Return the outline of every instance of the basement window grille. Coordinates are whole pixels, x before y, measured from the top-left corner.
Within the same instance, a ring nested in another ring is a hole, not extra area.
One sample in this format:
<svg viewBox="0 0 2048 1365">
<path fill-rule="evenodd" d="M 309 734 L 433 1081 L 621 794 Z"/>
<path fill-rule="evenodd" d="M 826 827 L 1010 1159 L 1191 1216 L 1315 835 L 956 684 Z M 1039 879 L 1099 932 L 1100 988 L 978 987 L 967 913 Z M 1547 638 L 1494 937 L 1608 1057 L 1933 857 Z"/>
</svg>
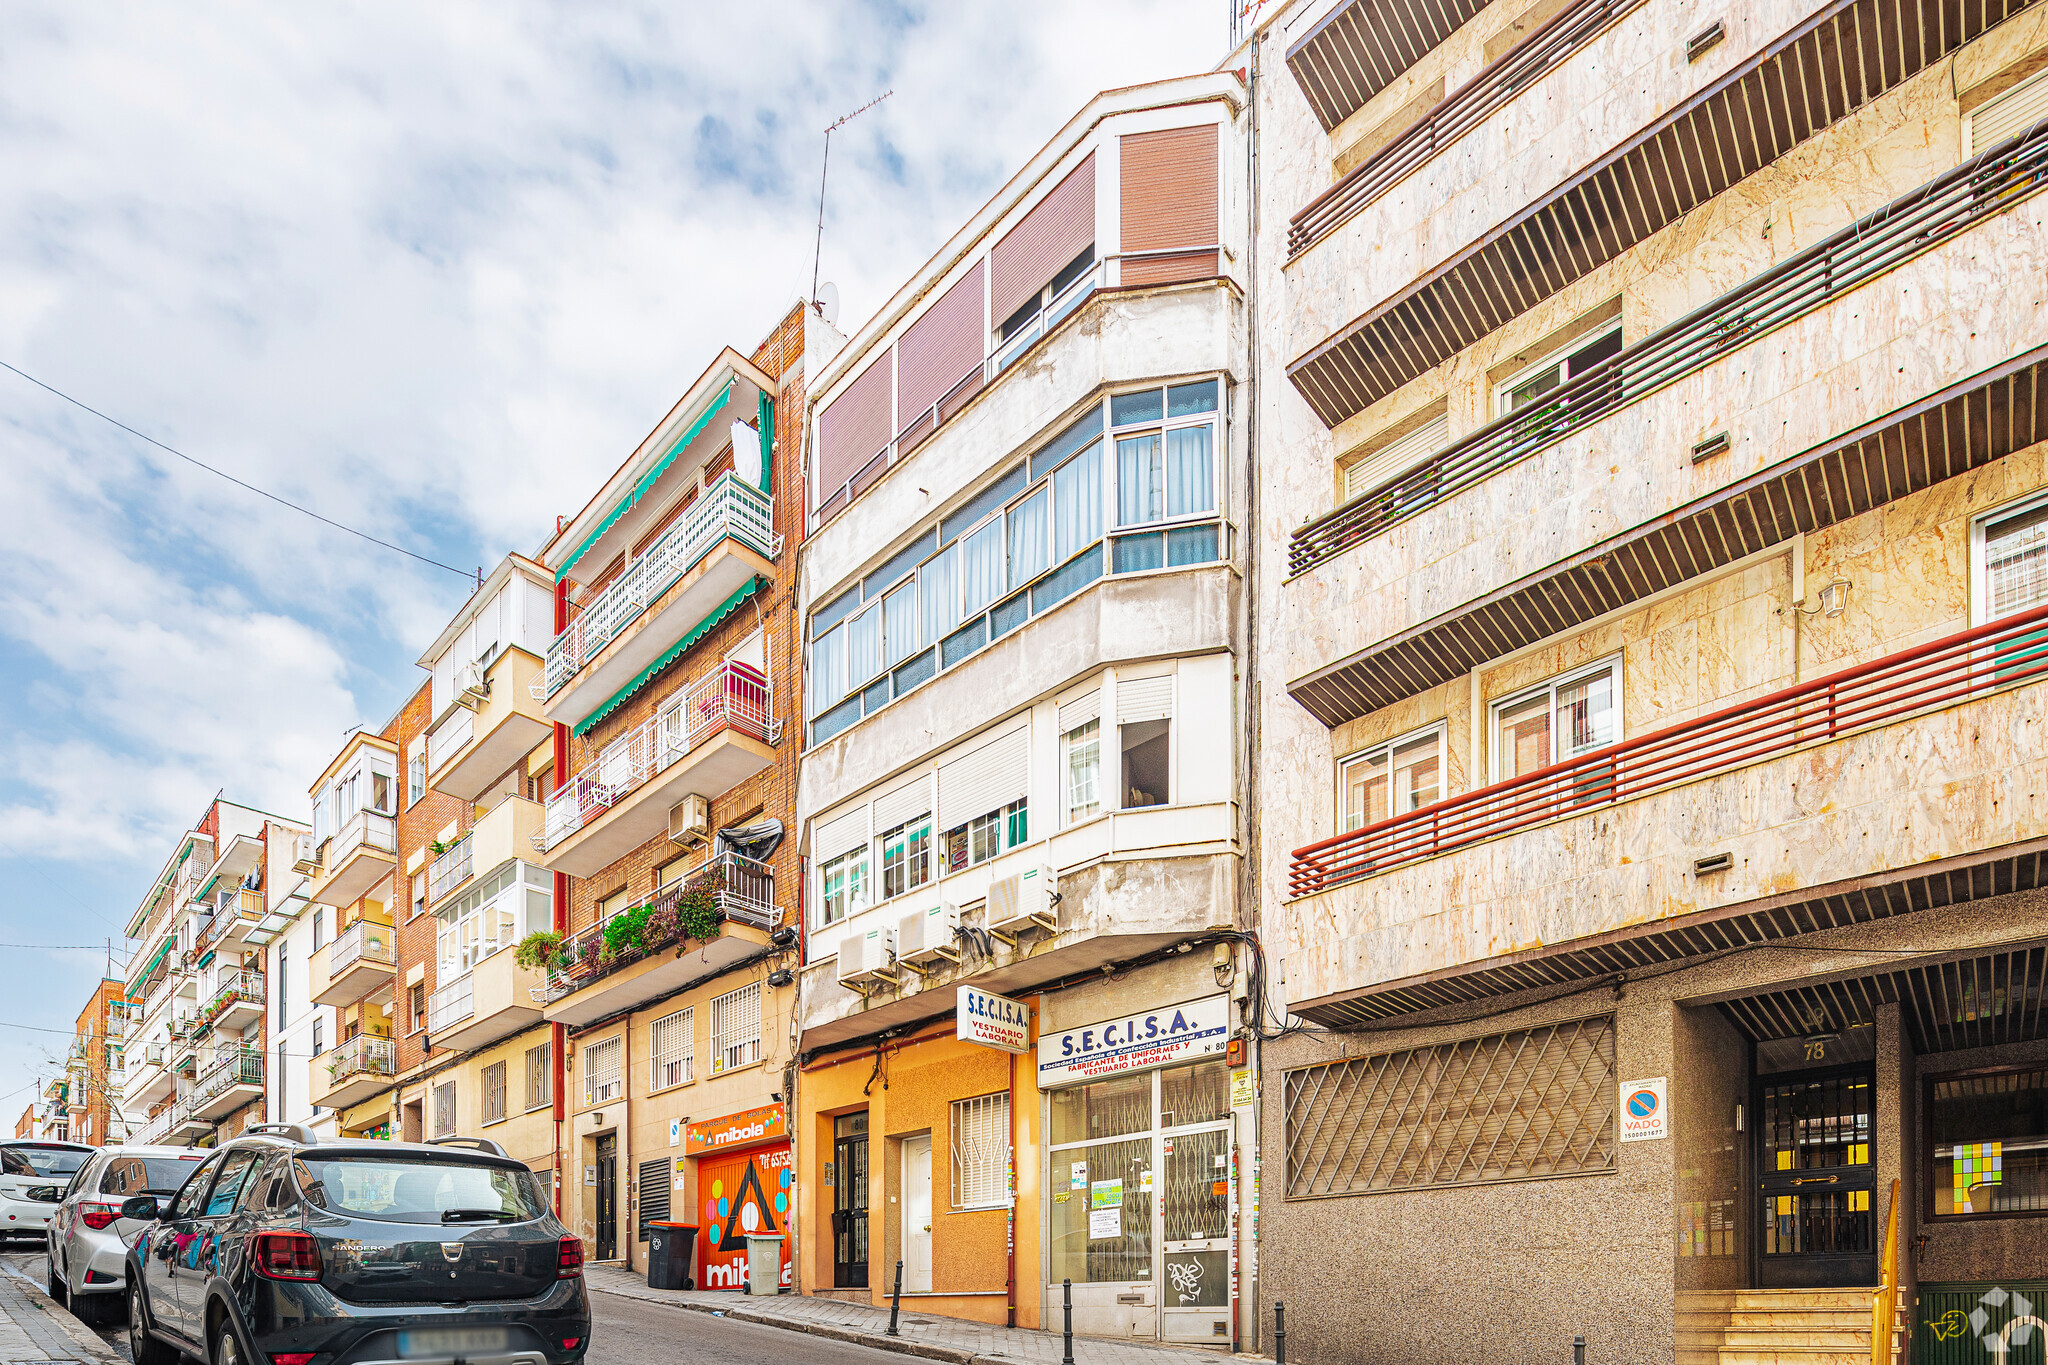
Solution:
<svg viewBox="0 0 2048 1365">
<path fill-rule="evenodd" d="M 1617 1138 L 1613 1018 L 1608 1016 L 1405 1051 L 1339 1061 L 1286 1072 L 1287 1198 L 1311 1198 L 1599 1173 L 1614 1170 Z"/>
</svg>

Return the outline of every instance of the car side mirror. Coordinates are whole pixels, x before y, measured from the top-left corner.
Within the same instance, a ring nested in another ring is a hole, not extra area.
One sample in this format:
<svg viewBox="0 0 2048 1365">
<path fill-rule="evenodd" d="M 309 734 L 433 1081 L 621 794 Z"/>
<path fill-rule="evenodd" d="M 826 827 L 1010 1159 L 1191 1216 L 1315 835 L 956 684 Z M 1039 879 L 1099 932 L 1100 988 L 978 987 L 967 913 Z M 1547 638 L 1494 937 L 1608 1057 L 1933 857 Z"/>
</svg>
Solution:
<svg viewBox="0 0 2048 1365">
<path fill-rule="evenodd" d="M 143 1195 L 127 1199 L 120 1205 L 120 1216 L 125 1219 L 140 1221 L 155 1221 L 161 1216 L 159 1202 L 155 1196 Z"/>
</svg>

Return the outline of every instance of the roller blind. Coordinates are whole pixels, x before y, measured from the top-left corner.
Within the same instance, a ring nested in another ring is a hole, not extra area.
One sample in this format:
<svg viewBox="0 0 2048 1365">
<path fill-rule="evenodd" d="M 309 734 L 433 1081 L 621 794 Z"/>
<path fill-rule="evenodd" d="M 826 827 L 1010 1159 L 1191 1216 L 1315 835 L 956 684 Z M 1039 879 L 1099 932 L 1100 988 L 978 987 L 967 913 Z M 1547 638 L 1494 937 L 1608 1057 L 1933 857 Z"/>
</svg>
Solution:
<svg viewBox="0 0 2048 1365">
<path fill-rule="evenodd" d="M 878 831 L 887 831 L 912 819 L 930 812 L 929 779 L 922 775 L 914 780 L 876 798 L 874 805 L 874 828 Z"/>
<path fill-rule="evenodd" d="M 849 388 L 825 408 L 819 419 L 818 501 L 828 499 L 886 445 L 891 436 L 892 350 L 874 359 Z"/>
<path fill-rule="evenodd" d="M 986 322 L 984 315 L 984 266 L 978 262 L 966 277 L 955 283 L 905 333 L 898 347 L 898 406 L 905 428 L 918 431 L 927 410 L 980 364 L 983 357 Z"/>
<path fill-rule="evenodd" d="M 1021 305 L 1049 283 L 1055 274 L 1095 240 L 1095 160 L 1092 152 L 996 244 L 991 254 L 991 314 L 997 325 L 1012 315 Z"/>
<path fill-rule="evenodd" d="M 1059 714 L 1060 731 L 1064 735 L 1101 715 L 1101 699 L 1099 690 L 1062 705 Z"/>
<path fill-rule="evenodd" d="M 939 768 L 939 829 L 948 831 L 1028 795 L 1028 727 L 1022 726 Z"/>
<path fill-rule="evenodd" d="M 1126 135 L 1120 139 L 1120 249 L 1124 256 L 1120 278 L 1125 285 L 1142 285 L 1211 277 L 1219 272 L 1215 248 L 1219 243 L 1217 125 L 1207 125 Z M 1212 250 L 1131 259 L 1132 254 L 1203 247 Z"/>
<path fill-rule="evenodd" d="M 1361 458 L 1346 467 L 1344 497 L 1347 502 L 1369 491 L 1377 485 L 1397 476 L 1408 468 L 1448 445 L 1448 414 L 1438 417 L 1419 428 L 1395 439 L 1379 450 Z"/>
<path fill-rule="evenodd" d="M 1172 714 L 1173 687 L 1174 679 L 1172 673 L 1152 677 L 1117 680 L 1116 695 L 1118 725 L 1170 718 Z"/>
<path fill-rule="evenodd" d="M 2048 71 L 2033 76 L 1976 109 L 1968 118 L 1965 156 L 1974 155 L 2048 117 Z"/>
<path fill-rule="evenodd" d="M 822 863 L 858 848 L 867 841 L 869 834 L 867 819 L 868 812 L 864 804 L 845 815 L 820 825 L 815 835 L 812 856 L 814 861 Z"/>
</svg>

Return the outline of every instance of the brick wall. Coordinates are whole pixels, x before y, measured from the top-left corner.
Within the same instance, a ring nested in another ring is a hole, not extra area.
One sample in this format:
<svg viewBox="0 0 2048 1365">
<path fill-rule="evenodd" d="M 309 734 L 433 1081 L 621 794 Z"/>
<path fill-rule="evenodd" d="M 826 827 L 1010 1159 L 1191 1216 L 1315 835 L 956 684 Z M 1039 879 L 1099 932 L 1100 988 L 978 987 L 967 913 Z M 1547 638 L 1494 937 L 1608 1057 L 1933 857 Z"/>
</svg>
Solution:
<svg viewBox="0 0 2048 1365">
<path fill-rule="evenodd" d="M 393 719 L 385 734 L 399 749 L 400 812 L 396 823 L 399 866 L 392 904 L 395 964 L 392 1029 L 396 1041 L 398 1070 L 402 1073 L 426 1060 L 421 1044 L 427 1034 L 412 1031 L 407 978 L 415 964 L 424 964 L 423 988 L 430 997 L 436 985 L 436 918 L 429 913 L 410 920 L 412 905 L 410 866 L 415 853 L 424 852 L 421 871 L 431 864 L 433 856 L 428 846 L 445 826 L 455 824 L 458 836 L 470 828 L 474 818 L 470 804 L 429 787 L 419 801 L 406 805 L 410 791 L 408 765 L 412 745 L 432 724 L 435 706 L 430 678 L 424 681 Z"/>
</svg>

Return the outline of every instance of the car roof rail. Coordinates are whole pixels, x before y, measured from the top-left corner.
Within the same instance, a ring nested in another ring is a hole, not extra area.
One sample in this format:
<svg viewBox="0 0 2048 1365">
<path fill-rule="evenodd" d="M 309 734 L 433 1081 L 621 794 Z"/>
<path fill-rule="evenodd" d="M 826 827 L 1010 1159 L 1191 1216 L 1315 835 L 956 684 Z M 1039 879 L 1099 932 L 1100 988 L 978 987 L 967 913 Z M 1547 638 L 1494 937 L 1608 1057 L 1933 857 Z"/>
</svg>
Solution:
<svg viewBox="0 0 2048 1365">
<path fill-rule="evenodd" d="M 266 1135 L 281 1136 L 306 1145 L 318 1145 L 320 1140 L 317 1134 L 306 1125 L 296 1123 L 253 1124 L 243 1130 L 243 1135 Z"/>
<path fill-rule="evenodd" d="M 428 1140 L 430 1145 L 447 1145 L 473 1148 L 501 1157 L 508 1157 L 506 1150 L 494 1140 L 478 1137 L 448 1136 Z"/>
</svg>

